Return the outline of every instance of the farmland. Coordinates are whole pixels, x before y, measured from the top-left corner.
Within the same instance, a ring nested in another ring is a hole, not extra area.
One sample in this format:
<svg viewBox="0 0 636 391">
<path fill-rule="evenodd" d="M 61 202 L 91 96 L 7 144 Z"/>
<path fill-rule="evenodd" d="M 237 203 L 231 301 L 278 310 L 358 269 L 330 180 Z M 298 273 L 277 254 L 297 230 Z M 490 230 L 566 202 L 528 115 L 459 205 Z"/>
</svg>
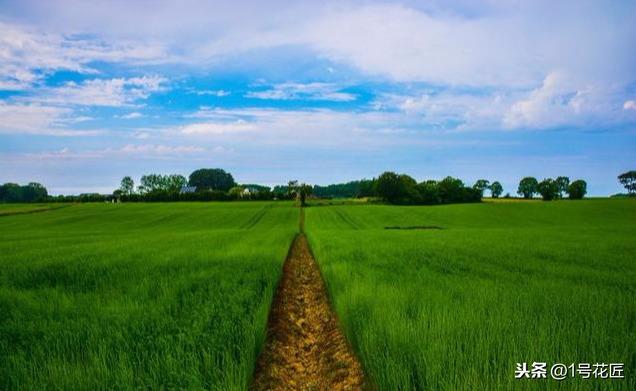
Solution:
<svg viewBox="0 0 636 391">
<path fill-rule="evenodd" d="M 190 203 L 186 204 L 82 204 L 45 212 L 0 216 L 0 389 L 129 389 L 134 388 L 245 389 L 250 382 L 258 351 L 263 343 L 268 312 L 284 258 L 297 228 L 298 211 L 285 203 L 235 203 L 229 204 Z M 0 211 L 25 211 L 25 207 L 4 206 Z"/>
<path fill-rule="evenodd" d="M 574 386 L 634 389 L 636 362 L 636 265 L 633 260 L 636 249 L 636 203 L 631 200 L 590 200 L 577 202 L 504 202 L 426 207 L 402 207 L 378 205 L 320 206 L 306 209 L 306 230 L 344 331 L 358 353 L 369 376 L 382 389 L 481 389 L 546 386 L 570 388 Z M 515 363 L 532 361 L 552 363 L 624 363 L 627 379 L 615 380 L 567 379 L 557 383 L 553 380 L 514 380 Z M 398 229 L 397 228 L 438 227 L 442 229 Z"/>
<path fill-rule="evenodd" d="M 636 362 L 636 264 L 636 201 L 600 199 L 581 201 L 504 201 L 438 206 L 395 206 L 340 202 L 316 202 L 305 210 L 304 229 L 327 287 L 327 292 L 342 328 L 372 385 L 380 389 L 508 389 L 519 387 L 634 389 Z M 132 388 L 245 389 L 250 386 L 258 355 L 264 346 L 268 317 L 286 255 L 298 230 L 299 210 L 289 202 L 182 203 L 56 204 L 0 205 L 0 389 L 128 389 Z M 551 363 L 625 363 L 625 380 L 514 380 L 515 363 L 536 361 Z"/>
</svg>

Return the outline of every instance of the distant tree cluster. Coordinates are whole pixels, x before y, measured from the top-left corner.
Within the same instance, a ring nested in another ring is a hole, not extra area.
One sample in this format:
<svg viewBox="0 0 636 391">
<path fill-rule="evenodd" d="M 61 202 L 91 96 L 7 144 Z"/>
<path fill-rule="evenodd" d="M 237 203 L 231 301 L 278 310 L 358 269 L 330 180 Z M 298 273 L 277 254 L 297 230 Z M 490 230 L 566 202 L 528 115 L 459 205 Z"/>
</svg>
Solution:
<svg viewBox="0 0 636 391">
<path fill-rule="evenodd" d="M 619 182 L 624 186 L 630 196 L 636 195 L 636 170 L 632 170 L 621 174 L 618 177 Z"/>
<path fill-rule="evenodd" d="M 465 186 L 461 180 L 449 176 L 439 181 L 433 180 L 429 180 L 419 183 L 409 176 L 405 174 L 399 174 L 392 172 L 385 172 L 379 176 L 375 182 L 375 194 L 387 202 L 394 204 L 438 204 L 472 202 L 480 202 L 482 195 L 482 191 L 478 188 Z"/>
<path fill-rule="evenodd" d="M 161 202 L 184 201 L 211 201 L 246 200 L 268 200 L 276 198 L 269 187 L 255 184 L 238 185 L 231 174 L 219 168 L 213 169 L 199 169 L 191 173 L 188 179 L 178 174 L 163 175 L 157 174 L 148 174 L 141 177 L 139 186 L 135 189 L 134 180 L 128 176 L 123 178 L 119 188 L 113 192 L 113 196 L 119 201 L 132 202 Z"/>
<path fill-rule="evenodd" d="M 570 183 L 570 179 L 564 176 L 560 176 L 555 179 L 547 178 L 539 182 L 533 177 L 526 177 L 521 180 L 518 187 L 517 193 L 526 199 L 533 198 L 535 194 L 541 195 L 542 199 L 548 201 L 563 198 L 566 193 L 570 199 L 582 199 L 587 192 L 587 183 L 583 180 L 576 180 Z"/>
<path fill-rule="evenodd" d="M 235 181 L 231 174 L 224 171 L 223 169 L 216 168 L 214 169 L 199 169 L 191 173 L 189 177 L 188 184 L 190 186 L 196 187 L 198 191 L 219 191 L 226 192 L 236 185 Z"/>
<path fill-rule="evenodd" d="M 32 182 L 23 186 L 13 183 L 6 183 L 0 186 L 0 202 L 10 203 L 33 202 L 45 202 L 48 198 L 48 193 L 46 188 L 42 185 L 36 182 Z"/>
<path fill-rule="evenodd" d="M 321 198 L 352 198 L 371 197 L 375 195 L 374 190 L 375 180 L 362 179 L 357 181 L 352 181 L 345 183 L 337 184 L 333 184 L 325 186 L 314 185 L 312 191 L 314 196 Z"/>
<path fill-rule="evenodd" d="M 489 190 L 492 198 L 499 198 L 503 192 L 503 187 L 500 182 L 496 181 L 490 183 L 490 181 L 485 179 L 478 179 L 473 186 L 473 188 L 479 191 L 482 196 L 485 190 Z"/>
<path fill-rule="evenodd" d="M 288 193 L 286 198 L 291 199 L 296 199 L 301 206 L 306 206 L 306 201 L 309 196 L 312 195 L 313 188 L 311 185 L 304 183 L 300 183 L 296 180 L 288 182 L 287 191 Z"/>
</svg>

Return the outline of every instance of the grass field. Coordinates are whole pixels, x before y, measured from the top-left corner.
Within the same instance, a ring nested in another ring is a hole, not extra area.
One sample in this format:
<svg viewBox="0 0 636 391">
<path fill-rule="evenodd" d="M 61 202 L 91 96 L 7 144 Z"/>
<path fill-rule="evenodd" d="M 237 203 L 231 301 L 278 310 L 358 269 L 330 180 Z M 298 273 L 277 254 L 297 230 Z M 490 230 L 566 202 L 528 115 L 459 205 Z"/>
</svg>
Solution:
<svg viewBox="0 0 636 391">
<path fill-rule="evenodd" d="M 306 210 L 306 231 L 346 334 L 359 354 L 369 376 L 381 390 L 414 389 L 450 389 L 577 388 L 636 389 L 636 202 L 632 200 L 591 200 L 583 201 L 492 203 L 422 207 L 402 207 L 377 205 L 317 206 Z M 532 361 L 553 363 L 625 363 L 625 380 L 514 380 L 515 363 Z M 443 229 L 405 230 L 384 227 L 438 226 Z"/>
<path fill-rule="evenodd" d="M 281 266 L 297 228 L 298 210 L 285 203 L 253 203 L 85 204 L 37 213 L 0 216 L 0 389 L 245 389 L 250 382 L 257 353 L 263 343 L 267 316 Z M 25 211 L 26 206 L 3 206 L 0 211 Z"/>
</svg>

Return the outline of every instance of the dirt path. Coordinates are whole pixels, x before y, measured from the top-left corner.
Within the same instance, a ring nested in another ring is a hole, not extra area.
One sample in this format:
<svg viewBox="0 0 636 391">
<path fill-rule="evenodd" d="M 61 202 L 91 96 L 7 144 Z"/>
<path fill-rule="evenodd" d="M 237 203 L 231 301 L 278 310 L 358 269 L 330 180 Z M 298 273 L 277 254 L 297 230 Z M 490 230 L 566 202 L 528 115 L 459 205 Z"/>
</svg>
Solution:
<svg viewBox="0 0 636 391">
<path fill-rule="evenodd" d="M 329 305 L 324 284 L 316 263 L 311 253 L 305 236 L 301 233 L 294 240 L 283 269 L 283 275 L 273 303 L 268 326 L 268 335 L 266 345 L 258 361 L 252 389 L 257 390 L 357 390 L 363 388 L 364 380 L 361 366 L 338 327 L 336 318 Z"/>
</svg>

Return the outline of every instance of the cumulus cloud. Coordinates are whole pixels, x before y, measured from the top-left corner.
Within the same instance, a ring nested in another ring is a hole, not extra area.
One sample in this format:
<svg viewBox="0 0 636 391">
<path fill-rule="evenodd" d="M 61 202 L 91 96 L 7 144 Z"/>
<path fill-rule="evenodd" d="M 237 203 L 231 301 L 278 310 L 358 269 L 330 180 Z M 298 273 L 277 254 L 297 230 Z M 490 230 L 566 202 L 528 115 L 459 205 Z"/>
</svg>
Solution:
<svg viewBox="0 0 636 391">
<path fill-rule="evenodd" d="M 634 100 L 628 100 L 624 102 L 623 107 L 624 110 L 636 110 L 636 101 Z"/>
<path fill-rule="evenodd" d="M 271 88 L 265 90 L 248 92 L 245 96 L 252 98 L 275 100 L 306 100 L 325 101 L 346 102 L 356 100 L 356 95 L 346 92 L 342 92 L 340 87 L 329 83 L 293 83 L 289 82 L 275 85 Z"/>
<path fill-rule="evenodd" d="M 508 128 L 548 128 L 568 125 L 585 128 L 602 124 L 607 126 L 618 123 L 627 119 L 620 109 L 620 101 L 624 91 L 611 85 L 600 84 L 594 81 L 578 80 L 564 72 L 551 72 L 545 78 L 541 86 L 531 91 L 528 96 L 515 102 L 503 116 L 503 125 Z"/>
<path fill-rule="evenodd" d="M 377 110 L 396 110 L 412 120 L 417 120 L 422 129 L 467 130 L 490 130 L 500 127 L 502 117 L 510 105 L 511 97 L 503 92 L 499 91 L 478 94 L 448 90 L 442 91 L 424 91 L 410 95 L 396 94 L 384 94 L 380 96 L 372 103 Z"/>
</svg>

